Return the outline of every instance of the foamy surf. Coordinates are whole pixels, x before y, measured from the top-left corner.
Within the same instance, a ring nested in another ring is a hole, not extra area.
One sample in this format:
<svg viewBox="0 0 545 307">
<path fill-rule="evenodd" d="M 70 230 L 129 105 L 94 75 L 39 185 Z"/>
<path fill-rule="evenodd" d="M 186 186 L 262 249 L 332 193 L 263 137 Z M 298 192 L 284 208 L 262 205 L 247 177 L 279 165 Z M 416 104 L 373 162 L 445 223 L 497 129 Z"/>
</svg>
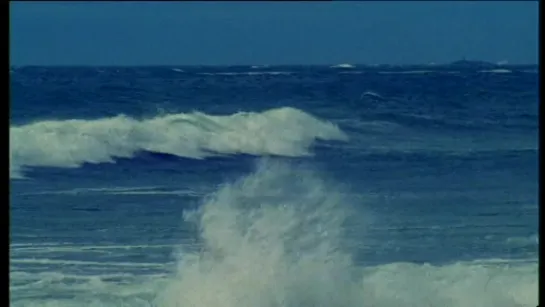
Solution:
<svg viewBox="0 0 545 307">
<path fill-rule="evenodd" d="M 105 271 L 95 270 L 91 275 L 62 272 L 68 268 L 62 265 L 64 260 L 34 259 L 11 261 L 15 268 L 10 271 L 10 306 L 77 306 L 232 307 L 390 307 L 408 306 L 481 307 L 532 307 L 537 305 L 538 289 L 537 261 L 515 262 L 510 261 L 486 260 L 437 265 L 406 263 L 396 263 L 374 266 L 361 266 L 354 261 L 353 246 L 366 243 L 366 231 L 359 231 L 357 238 L 350 238 L 348 231 L 353 227 L 365 228 L 370 223 L 380 222 L 380 216 L 370 222 L 362 208 L 366 204 L 354 203 L 341 188 L 313 169 L 284 163 L 262 161 L 256 171 L 236 181 L 228 183 L 215 192 L 207 196 L 198 210 L 185 213 L 186 220 L 196 226 L 196 240 L 200 245 L 199 249 L 181 245 L 174 264 L 149 263 L 64 261 L 70 265 L 105 267 Z M 16 266 L 28 262 L 50 271 L 53 261 L 60 271 L 28 274 Z M 169 274 L 128 272 L 126 268 L 173 269 Z M 112 251 L 110 246 L 92 246 L 97 250 Z M 77 251 L 77 247 L 70 246 L 71 250 Z"/>
<path fill-rule="evenodd" d="M 261 112 L 241 112 L 230 115 L 210 115 L 198 112 L 173 114 L 141 120 L 122 115 L 114 117 L 91 120 L 60 120 L 40 121 L 25 125 L 10 127 L 10 178 L 21 178 L 24 167 L 78 167 L 85 163 L 97 163 L 114 162 L 115 158 L 129 158 L 142 151 L 162 153 L 189 158 L 201 159 L 215 155 L 229 154 L 274 155 L 292 157 L 310 155 L 310 148 L 316 140 L 347 140 L 347 136 L 335 125 L 294 108 L 284 107 Z"/>
<path fill-rule="evenodd" d="M 208 198 L 199 211 L 187 216 L 200 228 L 201 253 L 181 251 L 176 275 L 155 301 L 157 306 L 172 307 L 176 306 L 275 307 L 310 306 L 317 307 L 396 306 L 495 307 L 534 306 L 537 302 L 537 266 L 535 262 L 519 266 L 493 265 L 467 262 L 441 266 L 399 263 L 369 267 L 358 266 L 353 259 L 353 244 L 365 244 L 365 232 L 358 231 L 357 242 L 347 236 L 350 227 L 365 228 L 368 221 L 360 204 L 351 203 L 344 193 L 329 182 L 322 179 L 319 173 L 290 165 L 268 162 L 260 165 L 255 173 L 223 188 Z"/>
</svg>

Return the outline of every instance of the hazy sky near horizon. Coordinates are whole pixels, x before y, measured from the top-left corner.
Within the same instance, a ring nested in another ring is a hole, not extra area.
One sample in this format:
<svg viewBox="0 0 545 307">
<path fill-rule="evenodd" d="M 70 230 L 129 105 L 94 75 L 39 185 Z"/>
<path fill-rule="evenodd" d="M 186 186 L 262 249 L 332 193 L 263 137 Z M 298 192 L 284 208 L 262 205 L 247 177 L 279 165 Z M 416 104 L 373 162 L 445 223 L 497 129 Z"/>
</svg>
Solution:
<svg viewBox="0 0 545 307">
<path fill-rule="evenodd" d="M 496 62 L 506 60 L 514 64 L 532 64 L 538 62 L 538 2 L 524 1 L 501 2 L 489 1 L 457 2 L 432 1 L 422 2 L 380 2 L 10 2 L 10 65 L 219 65 L 282 64 L 336 64 L 340 63 L 393 64 L 443 63 L 463 59 Z"/>
</svg>

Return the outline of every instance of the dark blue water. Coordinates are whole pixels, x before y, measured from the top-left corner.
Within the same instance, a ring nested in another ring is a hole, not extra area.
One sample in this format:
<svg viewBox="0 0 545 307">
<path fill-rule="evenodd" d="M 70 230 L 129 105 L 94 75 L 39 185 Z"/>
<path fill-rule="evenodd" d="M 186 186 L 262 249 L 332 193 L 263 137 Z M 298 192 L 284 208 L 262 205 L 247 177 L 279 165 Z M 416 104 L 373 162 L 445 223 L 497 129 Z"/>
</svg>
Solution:
<svg viewBox="0 0 545 307">
<path fill-rule="evenodd" d="M 23 67 L 10 69 L 11 108 L 10 149 L 11 206 L 10 281 L 11 303 L 15 306 L 382 306 L 535 306 L 537 302 L 537 193 L 538 75 L 535 71 L 514 67 L 492 70 L 435 68 L 293 67 L 241 67 L 57 68 Z"/>
</svg>

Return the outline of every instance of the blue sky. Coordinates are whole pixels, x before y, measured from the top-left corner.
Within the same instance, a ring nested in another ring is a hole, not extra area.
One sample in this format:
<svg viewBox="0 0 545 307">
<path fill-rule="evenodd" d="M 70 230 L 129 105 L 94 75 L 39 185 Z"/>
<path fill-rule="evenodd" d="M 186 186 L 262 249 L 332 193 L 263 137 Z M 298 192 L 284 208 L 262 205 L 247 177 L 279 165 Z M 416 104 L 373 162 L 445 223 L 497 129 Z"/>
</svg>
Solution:
<svg viewBox="0 0 545 307">
<path fill-rule="evenodd" d="M 400 2 L 384 1 L 377 2 L 147 2 L 10 2 L 10 47 L 11 65 L 182 65 L 321 64 L 355 63 L 370 64 L 396 64 L 443 63 L 461 59 L 496 61 L 507 60 L 511 63 L 538 63 L 538 3 L 526 1 L 501 2 L 485 1 L 461 2 Z"/>
</svg>

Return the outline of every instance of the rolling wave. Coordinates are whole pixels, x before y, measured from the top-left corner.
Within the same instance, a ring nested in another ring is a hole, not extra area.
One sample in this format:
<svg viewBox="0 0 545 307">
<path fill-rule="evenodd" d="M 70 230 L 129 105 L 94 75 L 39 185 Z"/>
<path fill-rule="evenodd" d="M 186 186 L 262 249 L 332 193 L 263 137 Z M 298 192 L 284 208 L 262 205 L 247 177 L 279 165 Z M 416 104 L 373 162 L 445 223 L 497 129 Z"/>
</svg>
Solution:
<svg viewBox="0 0 545 307">
<path fill-rule="evenodd" d="M 97 163 L 114 162 L 114 158 L 129 158 L 142 151 L 170 154 L 182 157 L 200 159 L 215 155 L 238 154 L 289 156 L 293 157 L 311 155 L 310 148 L 316 140 L 347 140 L 345 133 L 332 123 L 321 120 L 296 108 L 284 107 L 260 112 L 241 112 L 230 115 L 210 115 L 198 112 L 173 114 L 141 120 L 121 115 L 115 117 L 90 120 L 59 120 L 41 121 L 24 125 L 10 127 L 10 179 L 22 178 L 22 171 L 27 167 L 78 167 L 85 163 Z"/>
</svg>

